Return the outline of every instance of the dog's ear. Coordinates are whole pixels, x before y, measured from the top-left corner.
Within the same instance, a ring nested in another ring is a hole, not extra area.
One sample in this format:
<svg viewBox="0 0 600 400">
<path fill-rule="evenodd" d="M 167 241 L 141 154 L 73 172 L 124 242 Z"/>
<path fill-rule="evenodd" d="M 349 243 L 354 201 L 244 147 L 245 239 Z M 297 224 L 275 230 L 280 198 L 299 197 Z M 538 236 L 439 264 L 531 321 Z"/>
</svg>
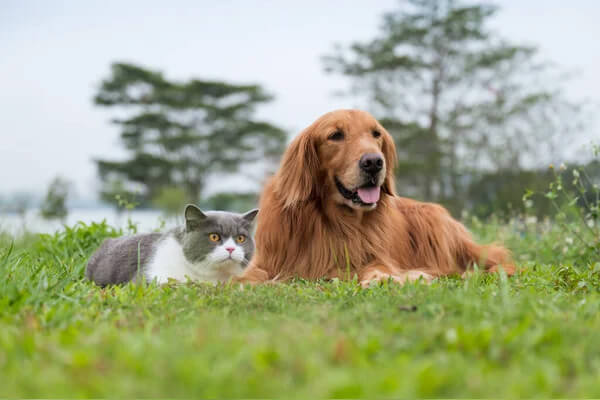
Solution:
<svg viewBox="0 0 600 400">
<path fill-rule="evenodd" d="M 395 186 L 395 181 L 394 172 L 397 160 L 397 156 L 394 141 L 392 137 L 387 131 L 383 128 L 382 133 L 383 144 L 382 149 L 383 153 L 386 160 L 386 176 L 384 182 L 382 186 L 383 191 L 388 194 L 394 196 L 396 195 Z"/>
<path fill-rule="evenodd" d="M 289 208 L 294 206 L 300 202 L 306 201 L 317 195 L 317 179 L 320 166 L 313 131 L 311 126 L 299 134 L 288 147 L 283 156 L 279 170 L 276 176 L 275 191 L 280 198 L 284 199 L 284 207 Z"/>
</svg>

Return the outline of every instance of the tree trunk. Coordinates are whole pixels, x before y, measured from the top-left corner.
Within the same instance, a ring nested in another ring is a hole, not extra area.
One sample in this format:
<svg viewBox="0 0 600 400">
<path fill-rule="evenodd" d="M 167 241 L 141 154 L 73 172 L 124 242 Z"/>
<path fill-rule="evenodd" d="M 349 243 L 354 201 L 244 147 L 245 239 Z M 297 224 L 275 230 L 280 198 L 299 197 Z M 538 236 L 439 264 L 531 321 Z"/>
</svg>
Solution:
<svg viewBox="0 0 600 400">
<path fill-rule="evenodd" d="M 429 116 L 429 124 L 428 129 L 430 138 L 429 150 L 428 152 L 432 160 L 431 164 L 432 168 L 433 177 L 428 179 L 427 185 L 425 191 L 426 200 L 433 200 L 433 187 L 437 180 L 437 182 L 441 189 L 443 178 L 441 173 L 440 158 L 441 151 L 440 146 L 438 132 L 440 85 L 440 81 L 437 76 L 435 76 L 432 83 L 432 101 Z"/>
</svg>

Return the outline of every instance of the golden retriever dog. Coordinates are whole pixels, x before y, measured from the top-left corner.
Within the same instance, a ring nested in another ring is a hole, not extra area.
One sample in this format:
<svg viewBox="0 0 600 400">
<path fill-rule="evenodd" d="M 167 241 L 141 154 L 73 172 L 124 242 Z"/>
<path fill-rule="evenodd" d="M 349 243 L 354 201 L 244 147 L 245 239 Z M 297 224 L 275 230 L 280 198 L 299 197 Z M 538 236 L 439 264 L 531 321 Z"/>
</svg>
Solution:
<svg viewBox="0 0 600 400">
<path fill-rule="evenodd" d="M 356 275 L 363 286 L 390 278 L 399 283 L 420 279 L 427 281 L 439 276 L 464 273 L 476 264 L 487 271 L 497 271 L 501 266 L 507 274 L 513 274 L 514 270 L 508 251 L 501 246 L 476 244 L 467 230 L 440 205 L 420 202 L 396 195 L 393 172 L 396 159 L 396 151 L 392 137 L 378 121 L 367 112 L 356 110 L 339 110 L 325 114 L 297 136 L 284 153 L 279 170 L 266 185 L 261 196 L 257 222 L 255 254 L 240 281 L 254 283 L 284 280 L 295 277 L 313 280 L 321 278 L 352 278 Z"/>
</svg>

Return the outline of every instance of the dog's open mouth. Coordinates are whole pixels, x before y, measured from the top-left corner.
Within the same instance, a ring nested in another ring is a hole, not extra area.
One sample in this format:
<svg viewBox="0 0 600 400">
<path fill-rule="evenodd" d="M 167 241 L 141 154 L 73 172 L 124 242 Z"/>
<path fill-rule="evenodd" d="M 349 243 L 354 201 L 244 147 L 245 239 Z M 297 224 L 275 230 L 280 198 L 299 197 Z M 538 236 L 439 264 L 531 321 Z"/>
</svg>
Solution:
<svg viewBox="0 0 600 400">
<path fill-rule="evenodd" d="M 335 182 L 339 192 L 345 198 L 352 201 L 353 203 L 361 205 L 370 206 L 374 204 L 379 200 L 380 196 L 380 190 L 382 189 L 373 182 L 370 182 L 354 190 L 347 189 L 339 180 L 336 176 L 335 178 Z"/>
</svg>

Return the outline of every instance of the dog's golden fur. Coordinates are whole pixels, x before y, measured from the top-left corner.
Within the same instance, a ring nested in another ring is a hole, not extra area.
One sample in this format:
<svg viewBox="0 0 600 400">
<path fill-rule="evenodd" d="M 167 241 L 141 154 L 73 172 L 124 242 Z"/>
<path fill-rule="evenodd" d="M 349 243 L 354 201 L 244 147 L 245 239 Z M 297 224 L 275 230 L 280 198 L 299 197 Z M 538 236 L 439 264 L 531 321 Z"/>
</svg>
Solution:
<svg viewBox="0 0 600 400">
<path fill-rule="evenodd" d="M 501 246 L 476 244 L 462 224 L 457 221 L 440 205 L 420 202 L 397 196 L 394 185 L 393 170 L 396 159 L 395 146 L 389 133 L 368 113 L 356 110 L 338 110 L 324 115 L 298 135 L 285 152 L 278 172 L 266 185 L 261 196 L 256 235 L 256 252 L 241 280 L 247 282 L 260 282 L 301 277 L 307 279 L 357 277 L 363 284 L 388 278 L 401 282 L 422 277 L 427 280 L 439 276 L 464 272 L 475 264 L 489 271 L 494 271 L 500 266 L 509 274 L 515 272 L 508 251 Z M 381 198 L 374 206 L 357 206 L 341 195 L 334 181 L 336 177 L 345 185 L 358 187 L 358 161 L 364 153 L 382 154 L 385 163 L 380 175 Z M 344 140 L 331 141 L 331 134 L 337 131 L 344 133 Z"/>
</svg>

